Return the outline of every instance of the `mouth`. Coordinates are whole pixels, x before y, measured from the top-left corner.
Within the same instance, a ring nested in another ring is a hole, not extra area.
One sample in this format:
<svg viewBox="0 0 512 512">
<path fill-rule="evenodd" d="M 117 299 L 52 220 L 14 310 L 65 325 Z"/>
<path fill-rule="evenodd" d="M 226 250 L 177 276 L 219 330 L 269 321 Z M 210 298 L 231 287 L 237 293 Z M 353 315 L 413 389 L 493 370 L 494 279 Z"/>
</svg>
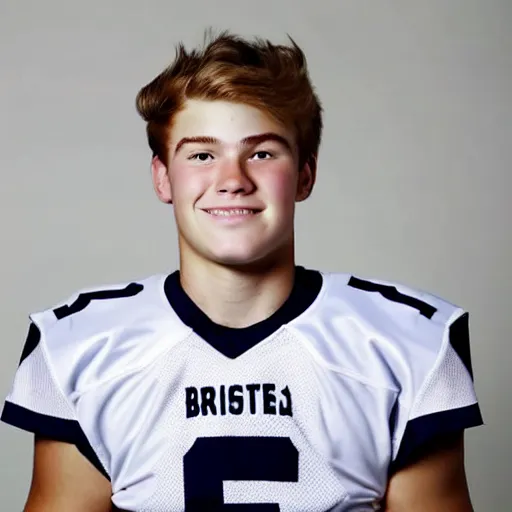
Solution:
<svg viewBox="0 0 512 512">
<path fill-rule="evenodd" d="M 226 218 L 233 217 L 242 217 L 251 216 L 261 212 L 261 209 L 237 208 L 214 208 L 210 209 L 204 209 L 205 212 L 215 217 L 222 217 Z"/>
</svg>

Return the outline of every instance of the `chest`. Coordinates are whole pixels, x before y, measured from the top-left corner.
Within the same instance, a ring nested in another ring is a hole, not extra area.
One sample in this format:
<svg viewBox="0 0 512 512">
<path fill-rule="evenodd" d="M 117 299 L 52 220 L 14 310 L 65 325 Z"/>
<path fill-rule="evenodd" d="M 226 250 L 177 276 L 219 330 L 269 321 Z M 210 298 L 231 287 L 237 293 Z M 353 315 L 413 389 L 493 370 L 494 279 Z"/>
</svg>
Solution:
<svg viewBox="0 0 512 512">
<path fill-rule="evenodd" d="M 331 371 L 288 339 L 278 343 L 263 345 L 235 360 L 228 359 L 200 344 L 185 351 L 169 353 L 151 366 L 116 379 L 90 397 L 84 396 L 82 405 L 89 436 L 111 476 L 115 503 L 121 509 L 153 512 L 223 510 L 250 512 L 373 510 L 372 504 L 384 494 L 390 450 L 389 417 L 394 397 L 387 391 L 371 387 L 350 376 Z"/>
</svg>

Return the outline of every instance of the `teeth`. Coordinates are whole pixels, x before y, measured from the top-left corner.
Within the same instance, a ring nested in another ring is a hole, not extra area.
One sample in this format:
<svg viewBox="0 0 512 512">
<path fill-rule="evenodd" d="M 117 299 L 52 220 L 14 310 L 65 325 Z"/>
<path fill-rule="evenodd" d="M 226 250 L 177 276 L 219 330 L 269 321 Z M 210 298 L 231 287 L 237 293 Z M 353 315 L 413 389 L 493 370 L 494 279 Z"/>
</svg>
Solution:
<svg viewBox="0 0 512 512">
<path fill-rule="evenodd" d="M 211 209 L 213 210 L 208 210 L 208 213 L 218 216 L 226 216 L 245 215 L 249 215 L 253 213 L 253 210 L 245 209 L 222 210 L 217 209 Z"/>
</svg>

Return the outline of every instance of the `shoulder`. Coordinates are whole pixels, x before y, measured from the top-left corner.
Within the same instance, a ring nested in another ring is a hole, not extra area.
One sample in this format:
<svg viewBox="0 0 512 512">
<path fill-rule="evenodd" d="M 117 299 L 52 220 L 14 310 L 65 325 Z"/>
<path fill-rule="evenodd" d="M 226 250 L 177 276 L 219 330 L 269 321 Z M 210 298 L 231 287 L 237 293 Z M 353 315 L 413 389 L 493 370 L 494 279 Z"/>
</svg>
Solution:
<svg viewBox="0 0 512 512">
<path fill-rule="evenodd" d="M 59 328 L 66 328 L 88 332 L 92 329 L 100 329 L 107 324 L 111 325 L 117 322 L 123 322 L 139 310 L 142 304 L 152 307 L 158 306 L 165 276 L 159 275 L 154 275 L 137 280 L 93 286 L 76 290 L 61 301 L 43 310 L 33 313 L 29 316 L 38 326 L 46 332 Z"/>
<path fill-rule="evenodd" d="M 43 437 L 74 444 L 105 475 L 105 460 L 97 446 L 93 448 L 89 436 L 91 429 L 83 427 L 92 417 L 91 405 L 77 407 L 78 403 L 90 390 L 89 403 L 100 404 L 95 394 L 101 385 L 149 363 L 162 348 L 163 343 L 158 344 L 158 333 L 163 319 L 172 318 L 170 307 L 161 296 L 165 276 L 154 276 L 140 280 L 79 290 L 57 305 L 30 315 L 31 322 L 17 371 L 0 418 L 4 422 Z"/>
<path fill-rule="evenodd" d="M 397 393 L 390 426 L 393 445 L 393 469 L 407 465 L 419 448 L 434 439 L 478 425 L 483 422 L 474 387 L 470 350 L 468 314 L 463 308 L 434 294 L 393 281 L 362 278 L 347 274 L 324 274 L 324 293 L 319 299 L 314 321 L 322 323 L 323 332 L 334 333 L 328 343 L 331 348 L 326 351 L 324 339 L 317 345 L 338 369 L 349 365 L 349 371 L 372 385 L 392 389 Z"/>
<path fill-rule="evenodd" d="M 177 321 L 164 293 L 165 275 L 154 275 L 138 280 L 81 289 L 72 294 L 65 300 L 47 309 L 30 315 L 32 331 L 37 331 L 37 337 L 51 370 L 68 393 L 77 392 L 109 379 L 116 375 L 151 362 L 162 348 L 160 332 L 166 331 L 178 337 L 187 329 Z"/>
<path fill-rule="evenodd" d="M 459 337 L 467 334 L 467 313 L 457 305 L 432 293 L 394 281 L 362 277 L 346 273 L 323 273 L 324 284 L 316 303 L 298 323 L 299 329 L 307 324 L 307 333 L 318 331 L 318 336 L 310 335 L 309 340 L 317 351 L 333 367 L 339 367 L 383 387 L 399 390 L 404 388 L 418 390 L 428 374 L 440 360 L 454 336 L 455 329 Z"/>
<path fill-rule="evenodd" d="M 456 304 L 433 293 L 396 281 L 362 277 L 350 274 L 325 274 L 326 300 L 338 301 L 342 312 L 350 311 L 354 319 L 371 330 L 388 336 L 397 342 L 402 341 L 412 348 L 414 345 L 437 352 L 443 342 L 443 338 L 447 329 L 457 319 L 465 314 L 464 309 Z"/>
<path fill-rule="evenodd" d="M 463 311 L 461 307 L 433 293 L 396 281 L 363 277 L 351 274 L 324 274 L 327 298 L 336 298 L 350 305 L 361 320 L 367 321 L 384 329 L 389 328 L 393 324 L 407 330 L 416 330 L 420 327 L 426 327 L 443 330 L 447 324 Z"/>
</svg>

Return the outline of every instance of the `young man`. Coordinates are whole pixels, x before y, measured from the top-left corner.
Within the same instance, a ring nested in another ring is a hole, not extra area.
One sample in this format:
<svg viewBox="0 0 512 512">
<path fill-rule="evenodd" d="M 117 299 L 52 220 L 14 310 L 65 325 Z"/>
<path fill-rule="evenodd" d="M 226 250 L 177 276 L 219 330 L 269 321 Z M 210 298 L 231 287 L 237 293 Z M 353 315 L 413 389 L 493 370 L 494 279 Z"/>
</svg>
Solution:
<svg viewBox="0 0 512 512">
<path fill-rule="evenodd" d="M 180 270 L 169 275 L 79 293 L 55 308 L 31 315 L 29 334 L 13 387 L 3 410 L 2 420 L 36 434 L 34 472 L 26 512 L 107 512 L 112 506 L 127 511 L 290 511 L 471 511 L 464 469 L 463 431 L 482 422 L 472 382 L 467 313 L 440 298 L 392 283 L 369 281 L 347 274 L 325 273 L 297 267 L 294 258 L 294 208 L 309 196 L 314 184 L 322 124 L 320 104 L 311 86 L 304 55 L 297 45 L 279 46 L 223 34 L 200 51 L 179 50 L 175 63 L 139 92 L 136 106 L 147 123 L 148 142 L 153 152 L 152 175 L 157 197 L 173 207 L 179 234 Z"/>
</svg>

